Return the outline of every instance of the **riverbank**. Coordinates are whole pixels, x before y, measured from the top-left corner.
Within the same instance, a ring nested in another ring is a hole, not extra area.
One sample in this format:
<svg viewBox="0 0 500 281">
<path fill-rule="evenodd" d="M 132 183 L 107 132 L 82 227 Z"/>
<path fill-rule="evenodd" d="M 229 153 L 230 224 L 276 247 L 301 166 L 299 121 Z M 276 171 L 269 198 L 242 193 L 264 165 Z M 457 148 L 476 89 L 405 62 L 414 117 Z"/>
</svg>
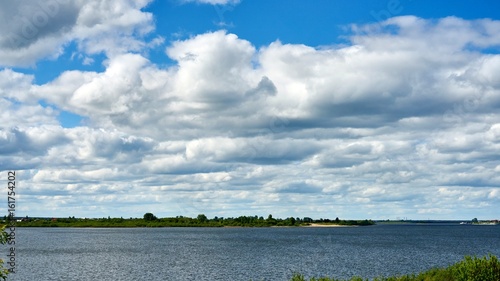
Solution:
<svg viewBox="0 0 500 281">
<path fill-rule="evenodd" d="M 401 276 L 385 277 L 376 278 L 374 281 L 437 281 L 449 280 L 486 281 L 500 281 L 500 262 L 497 257 L 493 255 L 489 255 L 481 258 L 467 256 L 461 261 L 445 268 L 434 268 L 418 274 L 410 274 Z M 307 279 L 301 274 L 295 274 L 290 281 L 360 281 L 369 280 L 359 277 L 355 277 L 345 280 L 327 277 L 316 278 L 314 277 Z"/>
</svg>

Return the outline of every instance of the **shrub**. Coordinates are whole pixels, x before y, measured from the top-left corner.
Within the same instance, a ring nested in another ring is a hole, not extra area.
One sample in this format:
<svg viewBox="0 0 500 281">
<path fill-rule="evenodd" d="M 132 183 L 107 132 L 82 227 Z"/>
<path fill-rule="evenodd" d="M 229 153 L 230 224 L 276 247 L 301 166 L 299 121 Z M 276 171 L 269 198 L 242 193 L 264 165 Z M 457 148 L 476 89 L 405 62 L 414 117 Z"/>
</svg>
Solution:
<svg viewBox="0 0 500 281">
<path fill-rule="evenodd" d="M 416 275 L 409 275 L 390 277 L 383 277 L 375 278 L 374 281 L 500 281 L 500 262 L 496 256 L 490 254 L 490 255 L 482 258 L 466 256 L 463 260 L 446 268 L 434 268 Z M 323 277 L 318 279 L 313 277 L 308 281 L 341 281 L 341 279 Z M 290 281 L 307 281 L 307 279 L 302 275 L 295 273 Z M 363 279 L 359 277 L 354 277 L 348 280 L 351 281 L 363 281 L 369 279 Z"/>
<path fill-rule="evenodd" d="M 493 280 L 497 281 L 500 280 L 500 263 L 497 257 L 490 254 L 488 257 L 479 258 L 477 257 L 471 257 L 467 256 L 464 260 L 450 267 L 450 269 L 454 276 L 454 280 L 459 281 L 478 281 Z"/>
<path fill-rule="evenodd" d="M 4 225 L 0 227 L 0 244 L 6 244 L 8 241 L 8 235 L 5 231 L 5 225 Z M 6 280 L 7 278 L 8 270 L 2 266 L 4 262 L 1 258 L 0 260 L 0 280 Z"/>
</svg>

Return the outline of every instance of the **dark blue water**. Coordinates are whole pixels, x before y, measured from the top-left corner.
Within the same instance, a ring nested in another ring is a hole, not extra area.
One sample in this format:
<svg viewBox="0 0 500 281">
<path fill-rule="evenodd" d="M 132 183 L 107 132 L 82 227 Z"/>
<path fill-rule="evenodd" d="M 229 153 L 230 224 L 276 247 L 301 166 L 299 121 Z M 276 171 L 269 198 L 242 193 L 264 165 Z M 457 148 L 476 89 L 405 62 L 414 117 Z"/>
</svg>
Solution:
<svg viewBox="0 0 500 281">
<path fill-rule="evenodd" d="M 308 276 L 333 276 L 339 278 L 349 278 L 356 275 L 368 278 L 417 272 L 438 266 L 446 266 L 462 259 L 464 255 L 485 255 L 489 253 L 500 256 L 500 226 L 426 225 L 378 225 L 380 226 L 345 228 L 132 228 L 122 229 L 18 228 L 16 236 L 17 273 L 10 276 L 9 280 L 29 281 L 34 280 L 236 280 L 288 280 L 295 271 Z"/>
</svg>

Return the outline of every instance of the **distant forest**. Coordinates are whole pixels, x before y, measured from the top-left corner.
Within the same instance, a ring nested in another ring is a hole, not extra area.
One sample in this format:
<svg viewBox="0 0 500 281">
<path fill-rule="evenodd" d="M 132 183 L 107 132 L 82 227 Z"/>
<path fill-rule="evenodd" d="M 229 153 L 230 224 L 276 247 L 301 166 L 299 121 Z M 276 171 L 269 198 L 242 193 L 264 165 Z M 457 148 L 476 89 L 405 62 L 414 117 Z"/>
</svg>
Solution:
<svg viewBox="0 0 500 281">
<path fill-rule="evenodd" d="M 289 217 L 285 219 L 275 218 L 270 214 L 267 218 L 256 216 L 224 217 L 215 217 L 211 219 L 207 218 L 204 214 L 200 214 L 196 218 L 192 218 L 183 216 L 160 218 L 151 213 L 147 213 L 141 218 L 77 218 L 73 217 L 63 218 L 31 218 L 27 217 L 20 220 L 15 224 L 19 227 L 249 227 L 298 226 L 307 226 L 313 224 L 333 225 L 356 226 L 366 226 L 376 224 L 371 220 L 359 220 L 323 219 L 316 220 L 308 217 L 300 218 Z"/>
</svg>

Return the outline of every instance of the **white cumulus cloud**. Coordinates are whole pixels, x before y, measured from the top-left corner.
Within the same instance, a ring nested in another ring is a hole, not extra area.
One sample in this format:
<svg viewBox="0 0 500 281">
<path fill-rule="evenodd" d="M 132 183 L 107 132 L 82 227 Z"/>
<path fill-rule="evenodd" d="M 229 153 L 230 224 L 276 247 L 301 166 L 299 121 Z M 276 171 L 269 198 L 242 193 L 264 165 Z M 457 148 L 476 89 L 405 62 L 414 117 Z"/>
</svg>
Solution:
<svg viewBox="0 0 500 281">
<path fill-rule="evenodd" d="M 439 218 L 454 218 L 460 215 L 489 214 L 498 209 L 500 129 L 500 104 L 499 55 L 482 51 L 500 45 L 499 21 L 450 18 L 427 20 L 410 16 L 393 18 L 376 25 L 354 26 L 350 44 L 325 48 L 276 42 L 260 47 L 227 31 L 214 31 L 171 42 L 165 52 L 175 65 L 161 66 L 138 51 L 145 46 L 141 36 L 151 30 L 151 17 L 140 10 L 147 2 L 108 2 L 91 1 L 60 5 L 77 16 L 73 23 L 61 22 L 26 44 L 38 51 L 8 50 L 16 55 L 0 57 L 4 65 L 33 61 L 50 54 L 43 46 L 63 46 L 67 40 L 76 40 L 86 53 L 104 51 L 109 55 L 102 71 L 67 70 L 48 83 L 35 85 L 33 76 L 6 69 L 0 71 L 0 106 L 3 110 L 0 128 L 0 166 L 4 169 L 15 167 L 23 170 L 25 186 L 29 186 L 26 205 L 34 212 L 44 212 L 37 200 L 39 196 L 61 196 L 65 201 L 51 207 L 67 212 L 76 210 L 83 215 L 91 211 L 117 213 L 124 211 L 123 203 L 131 204 L 137 200 L 149 200 L 151 206 L 177 206 L 161 215 L 195 215 L 202 212 L 208 215 L 229 215 L 254 213 L 284 216 L 313 213 L 323 217 L 333 213 L 341 217 L 365 217 L 368 213 L 382 219 L 410 213 L 426 218 L 431 214 Z M 51 106 L 41 106 L 40 101 L 83 116 L 88 120 L 82 127 L 61 128 Z M 90 13 L 97 8 L 113 11 L 116 22 L 102 12 Z M 126 211 L 130 214 L 145 207 L 138 203 Z M 79 202 L 89 209 L 72 209 Z M 100 200 L 97 204 L 95 193 L 106 194 Z M 23 52 L 29 52 L 33 56 L 20 59 Z"/>
</svg>

